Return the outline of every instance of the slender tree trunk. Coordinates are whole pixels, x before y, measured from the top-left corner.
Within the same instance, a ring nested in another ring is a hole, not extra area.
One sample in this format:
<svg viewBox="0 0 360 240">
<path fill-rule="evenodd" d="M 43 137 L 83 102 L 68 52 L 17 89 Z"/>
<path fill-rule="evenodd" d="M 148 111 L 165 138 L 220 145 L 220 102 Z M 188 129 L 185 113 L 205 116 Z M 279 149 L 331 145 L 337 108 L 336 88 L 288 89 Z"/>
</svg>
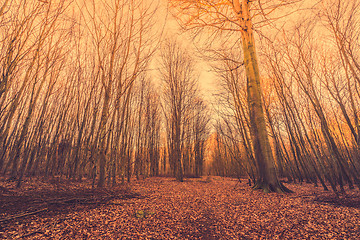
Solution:
<svg viewBox="0 0 360 240">
<path fill-rule="evenodd" d="M 100 153 L 99 160 L 99 178 L 97 186 L 101 188 L 102 187 L 103 187 L 105 183 L 106 171 L 105 173 L 106 161 L 106 148 L 105 150 L 106 144 L 106 134 L 107 136 L 106 129 L 106 125 L 108 117 L 110 98 L 110 92 L 106 87 L 105 92 L 105 97 L 103 105 L 102 113 L 101 118 L 99 130 L 100 132 L 100 138 L 99 149 Z"/>
</svg>

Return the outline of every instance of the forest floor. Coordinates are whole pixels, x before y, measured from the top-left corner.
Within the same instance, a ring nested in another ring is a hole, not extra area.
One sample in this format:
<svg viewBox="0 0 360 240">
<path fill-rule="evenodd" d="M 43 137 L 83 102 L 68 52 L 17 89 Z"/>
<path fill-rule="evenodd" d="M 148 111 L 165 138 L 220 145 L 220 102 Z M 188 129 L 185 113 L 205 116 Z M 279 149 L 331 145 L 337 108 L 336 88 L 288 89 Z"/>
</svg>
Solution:
<svg viewBox="0 0 360 240">
<path fill-rule="evenodd" d="M 356 190 L 348 191 L 346 196 L 337 197 L 330 191 L 326 192 L 320 187 L 316 188 L 309 184 L 285 184 L 295 192 L 288 194 L 266 193 L 251 190 L 244 180 L 241 184 L 237 179 L 214 177 L 210 177 L 187 179 L 181 183 L 169 178 L 158 177 L 135 181 L 129 184 L 106 189 L 91 189 L 91 183 L 84 181 L 80 183 L 63 180 L 44 181 L 39 179 L 27 180 L 19 190 L 15 188 L 16 183 L 0 180 L 0 239 L 204 239 L 209 240 L 216 239 L 360 239 L 360 192 Z"/>
</svg>

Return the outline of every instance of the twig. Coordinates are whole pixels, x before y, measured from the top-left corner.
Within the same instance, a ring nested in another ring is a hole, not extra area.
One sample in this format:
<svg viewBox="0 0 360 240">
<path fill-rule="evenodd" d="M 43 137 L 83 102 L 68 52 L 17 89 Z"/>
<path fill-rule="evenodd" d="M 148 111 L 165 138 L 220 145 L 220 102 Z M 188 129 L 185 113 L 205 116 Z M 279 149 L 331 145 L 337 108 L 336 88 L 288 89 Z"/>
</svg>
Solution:
<svg viewBox="0 0 360 240">
<path fill-rule="evenodd" d="M 0 223 L 16 219 L 32 215 L 35 215 L 36 214 L 47 210 L 47 208 L 45 208 L 43 209 L 27 213 L 17 215 L 5 218 L 0 220 Z"/>
<path fill-rule="evenodd" d="M 24 238 L 37 234 L 45 234 L 41 231 L 37 230 L 30 233 L 26 234 L 25 234 L 21 236 L 14 238 L 16 239 L 20 239 Z"/>
</svg>

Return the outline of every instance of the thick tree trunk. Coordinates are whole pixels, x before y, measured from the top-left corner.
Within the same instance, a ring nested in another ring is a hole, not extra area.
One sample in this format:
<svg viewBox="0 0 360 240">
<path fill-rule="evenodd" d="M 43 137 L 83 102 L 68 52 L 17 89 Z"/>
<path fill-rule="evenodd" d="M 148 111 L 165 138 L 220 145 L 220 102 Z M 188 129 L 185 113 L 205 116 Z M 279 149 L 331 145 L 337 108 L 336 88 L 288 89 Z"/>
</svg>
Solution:
<svg viewBox="0 0 360 240">
<path fill-rule="evenodd" d="M 249 5 L 248 1 L 243 1 L 242 5 L 240 22 L 242 26 L 242 43 L 244 58 L 244 63 L 246 71 L 247 81 L 248 104 L 251 127 L 251 135 L 254 152 L 259 174 L 257 182 L 254 187 L 256 189 L 262 189 L 266 192 L 290 192 L 290 190 L 288 189 L 279 182 L 276 174 L 274 160 L 272 154 L 271 147 L 269 142 L 265 119 L 261 94 L 260 78 L 258 62 L 255 49 L 255 42 L 252 28 L 253 28 L 249 10 Z"/>
</svg>

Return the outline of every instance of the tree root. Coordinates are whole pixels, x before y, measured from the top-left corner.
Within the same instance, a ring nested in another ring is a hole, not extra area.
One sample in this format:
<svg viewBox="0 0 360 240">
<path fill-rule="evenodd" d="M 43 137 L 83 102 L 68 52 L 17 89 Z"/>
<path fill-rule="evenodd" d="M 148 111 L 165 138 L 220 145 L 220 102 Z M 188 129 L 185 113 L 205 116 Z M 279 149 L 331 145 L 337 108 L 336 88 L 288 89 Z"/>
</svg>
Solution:
<svg viewBox="0 0 360 240">
<path fill-rule="evenodd" d="M 266 193 L 274 192 L 279 193 L 293 193 L 293 191 L 288 188 L 281 183 L 282 182 L 277 182 L 276 184 L 272 184 L 263 182 L 257 182 L 252 188 L 252 189 L 257 190 L 262 190 Z"/>
</svg>

